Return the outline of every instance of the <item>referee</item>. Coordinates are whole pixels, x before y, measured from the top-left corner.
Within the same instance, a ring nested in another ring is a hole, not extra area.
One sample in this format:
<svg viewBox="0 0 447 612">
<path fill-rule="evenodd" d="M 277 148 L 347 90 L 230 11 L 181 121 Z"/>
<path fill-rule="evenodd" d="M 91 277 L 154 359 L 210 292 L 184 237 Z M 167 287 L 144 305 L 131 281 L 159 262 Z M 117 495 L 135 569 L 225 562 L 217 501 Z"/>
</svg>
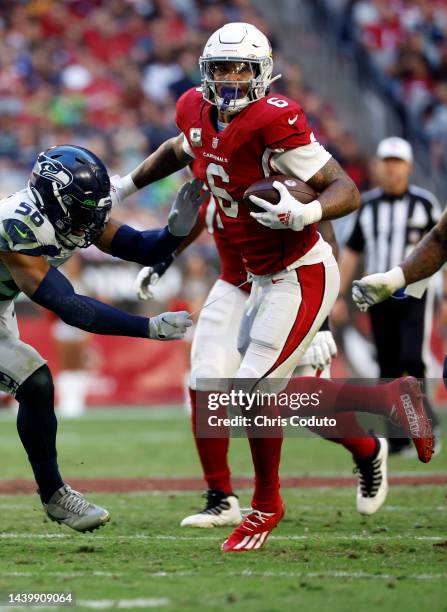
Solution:
<svg viewBox="0 0 447 612">
<path fill-rule="evenodd" d="M 378 187 L 363 194 L 361 207 L 357 213 L 355 222 L 340 261 L 341 281 L 341 301 L 349 289 L 362 257 L 366 274 L 385 272 L 402 262 L 420 240 L 436 223 L 441 212 L 438 201 L 432 193 L 409 183 L 413 159 L 411 144 L 397 136 L 381 140 L 377 148 L 378 166 Z M 369 309 L 381 378 L 395 378 L 410 374 L 420 379 L 425 378 L 433 314 L 433 291 L 429 288 L 421 299 L 400 296 L 376 305 Z M 388 433 L 390 440 L 390 453 L 404 453 L 411 446 L 409 440 L 395 437 L 398 430 L 388 423 Z M 435 426 L 437 422 L 430 407 L 426 406 Z M 338 308 L 340 314 L 345 306 L 339 303 Z"/>
</svg>

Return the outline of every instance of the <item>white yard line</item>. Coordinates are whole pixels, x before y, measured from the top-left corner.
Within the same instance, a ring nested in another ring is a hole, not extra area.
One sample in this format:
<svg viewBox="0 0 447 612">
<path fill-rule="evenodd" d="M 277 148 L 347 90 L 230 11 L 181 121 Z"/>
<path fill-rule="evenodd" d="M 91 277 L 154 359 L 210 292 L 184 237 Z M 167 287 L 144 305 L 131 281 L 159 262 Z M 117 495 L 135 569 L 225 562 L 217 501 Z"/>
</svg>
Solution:
<svg viewBox="0 0 447 612">
<path fill-rule="evenodd" d="M 101 610 L 116 609 L 133 609 L 137 608 L 148 609 L 163 607 L 172 603 L 168 598 L 137 598 L 135 599 L 75 599 L 75 608 L 81 607 L 84 608 Z M 31 606 L 0 606 L 1 612 L 9 611 L 13 612 L 17 610 L 24 609 L 29 610 Z M 39 609 L 50 609 L 54 610 L 55 606 L 38 605 Z"/>
<path fill-rule="evenodd" d="M 401 540 L 410 537 L 414 540 L 419 541 L 441 541 L 447 539 L 445 534 L 442 535 L 418 536 L 408 533 L 404 535 L 400 534 L 391 534 L 388 532 L 377 532 L 379 533 L 351 534 L 306 533 L 301 535 L 270 535 L 269 541 L 298 541 L 319 538 L 324 538 L 325 540 L 344 541 L 349 540 L 368 541 L 385 538 L 387 540 Z M 84 534 L 82 537 L 83 541 L 88 538 L 89 543 L 96 541 L 110 541 L 125 540 L 136 541 L 140 540 L 179 541 L 216 541 L 225 534 L 221 531 L 216 531 L 214 536 L 209 535 L 159 535 L 155 534 L 103 535 L 90 535 Z M 0 540 L 10 540 L 30 539 L 51 540 L 68 539 L 72 541 L 82 543 L 78 536 L 73 535 L 69 533 L 55 533 L 41 534 L 10 532 L 0 533 Z"/>
<path fill-rule="evenodd" d="M 94 576 L 99 577 L 115 577 L 124 575 L 120 572 L 89 571 L 56 572 L 44 571 L 45 575 L 62 578 L 70 578 Z M 41 574 L 37 572 L 23 571 L 7 571 L 5 572 L 0 572 L 0 576 L 7 577 L 33 577 L 41 575 Z"/>
<path fill-rule="evenodd" d="M 226 576 L 248 578 L 252 577 L 261 578 L 282 578 L 342 578 L 384 580 L 417 580 L 426 581 L 447 580 L 447 573 L 439 573 L 433 574 L 429 573 L 413 574 L 398 573 L 394 574 L 384 573 L 373 573 L 360 571 L 356 572 L 342 571 L 301 572 L 285 571 L 260 571 L 245 570 L 238 572 L 225 573 Z M 45 572 L 45 576 L 49 576 L 63 578 L 70 578 L 94 576 L 98 575 L 104 577 L 133 576 L 133 572 L 110 573 L 104 572 Z M 145 577 L 151 578 L 207 577 L 211 577 L 213 575 L 197 571 L 159 571 L 155 572 L 145 572 Z M 5 577 L 25 577 L 30 578 L 43 576 L 37 572 L 1 572 L 0 576 Z M 75 603 L 80 606 L 79 600 Z"/>
<path fill-rule="evenodd" d="M 166 598 L 139 598 L 135 599 L 125 599 L 115 600 L 111 599 L 97 600 L 87 600 L 81 599 L 76 600 L 76 607 L 82 607 L 92 609 L 112 609 L 144 608 L 144 609 L 161 607 L 171 604 L 170 600 Z"/>
</svg>

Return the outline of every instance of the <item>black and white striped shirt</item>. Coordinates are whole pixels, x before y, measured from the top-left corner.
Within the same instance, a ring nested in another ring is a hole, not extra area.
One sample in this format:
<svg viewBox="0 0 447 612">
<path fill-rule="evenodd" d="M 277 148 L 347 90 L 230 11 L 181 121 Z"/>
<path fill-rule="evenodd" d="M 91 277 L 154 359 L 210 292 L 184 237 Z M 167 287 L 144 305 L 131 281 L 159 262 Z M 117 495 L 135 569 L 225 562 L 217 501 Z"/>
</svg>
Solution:
<svg viewBox="0 0 447 612">
<path fill-rule="evenodd" d="M 402 262 L 421 239 L 436 223 L 441 213 L 441 208 L 437 199 L 431 192 L 411 184 L 403 195 L 395 196 L 385 195 L 382 189 L 377 188 L 362 194 L 362 204 L 359 210 L 350 236 L 346 244 L 351 249 L 365 254 L 365 268 L 367 274 L 387 271 Z"/>
</svg>

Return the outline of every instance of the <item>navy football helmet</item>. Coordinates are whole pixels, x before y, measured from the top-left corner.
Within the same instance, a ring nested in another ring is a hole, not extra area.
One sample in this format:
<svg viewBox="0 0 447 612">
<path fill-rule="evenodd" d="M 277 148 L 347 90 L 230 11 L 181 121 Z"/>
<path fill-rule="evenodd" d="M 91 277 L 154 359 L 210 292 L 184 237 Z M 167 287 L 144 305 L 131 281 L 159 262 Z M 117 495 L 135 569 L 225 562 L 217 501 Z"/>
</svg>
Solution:
<svg viewBox="0 0 447 612">
<path fill-rule="evenodd" d="M 59 145 L 40 153 L 32 170 L 29 185 L 39 207 L 53 225 L 59 238 L 68 247 L 88 247 L 97 239 L 104 229 L 109 218 L 112 205 L 110 194 L 110 181 L 106 168 L 103 163 L 95 154 L 84 148 L 72 145 Z"/>
</svg>

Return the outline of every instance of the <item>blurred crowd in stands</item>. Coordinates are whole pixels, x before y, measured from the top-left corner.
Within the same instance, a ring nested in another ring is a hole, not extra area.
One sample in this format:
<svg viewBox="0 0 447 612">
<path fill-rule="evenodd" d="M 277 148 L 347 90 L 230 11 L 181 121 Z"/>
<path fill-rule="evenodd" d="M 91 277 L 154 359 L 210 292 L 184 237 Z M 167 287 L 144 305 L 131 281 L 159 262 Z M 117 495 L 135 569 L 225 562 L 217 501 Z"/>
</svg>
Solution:
<svg viewBox="0 0 447 612">
<path fill-rule="evenodd" d="M 441 171 L 447 171 L 447 0 L 324 0 L 325 4 L 338 15 L 338 21 L 344 42 L 359 42 L 367 52 L 390 97 L 403 108 L 408 132 L 425 140 L 429 147 L 431 163 Z"/>
<path fill-rule="evenodd" d="M 312 89 L 312 83 L 303 83 L 299 64 L 285 62 L 280 44 L 249 0 L 3 0 L 0 4 L 0 197 L 24 186 L 37 152 L 54 144 L 71 142 L 90 148 L 105 160 L 111 174 L 125 174 L 165 140 L 178 132 L 175 123 L 175 100 L 188 88 L 199 84 L 198 58 L 209 34 L 227 21 L 244 21 L 254 23 L 270 37 L 274 46 L 275 73 L 282 72 L 283 78 L 274 85 L 275 89 L 299 101 L 304 108 L 317 138 L 336 156 L 361 189 L 369 187 L 374 178 L 374 164 L 360 149 L 354 137 L 339 120 L 335 109 Z M 432 135 L 437 146 L 447 135 L 447 87 L 445 82 L 447 66 L 447 44 L 443 37 L 446 28 L 444 3 L 436 0 L 424 1 L 373 0 L 369 1 L 325 0 L 337 11 L 349 11 L 358 34 L 371 51 L 378 66 L 396 76 L 396 84 L 415 116 L 422 113 L 427 133 Z M 114 216 L 140 227 L 162 226 L 177 188 L 185 177 L 181 174 L 162 180 L 130 198 Z M 210 240 L 203 236 L 183 259 L 183 273 L 191 278 L 191 296 L 205 292 L 207 271 L 213 277 L 218 266 Z M 90 270 L 91 287 L 103 286 L 103 293 L 116 285 L 107 298 L 112 300 L 133 295 L 130 277 L 126 283 L 117 272 L 96 274 Z M 107 257 L 92 248 L 85 253 L 87 260 L 107 263 Z M 211 271 L 202 261 L 212 262 Z"/>
</svg>

